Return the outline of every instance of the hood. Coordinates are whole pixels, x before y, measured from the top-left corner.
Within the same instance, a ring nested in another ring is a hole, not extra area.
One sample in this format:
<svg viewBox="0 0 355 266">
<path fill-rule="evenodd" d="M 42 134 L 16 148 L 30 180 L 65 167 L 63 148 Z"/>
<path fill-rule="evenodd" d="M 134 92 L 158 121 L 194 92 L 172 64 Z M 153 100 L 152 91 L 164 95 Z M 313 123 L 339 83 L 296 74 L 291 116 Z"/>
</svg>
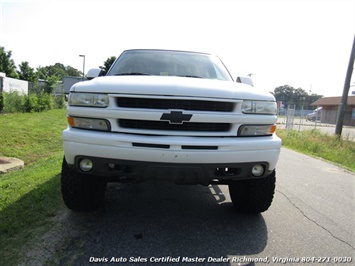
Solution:
<svg viewBox="0 0 355 266">
<path fill-rule="evenodd" d="M 214 98 L 238 100 L 240 99 L 249 100 L 262 100 L 275 101 L 273 94 L 262 92 L 256 88 L 243 84 L 230 81 L 226 81 L 207 79 L 170 76 L 103 76 L 87 81 L 77 83 L 72 86 L 71 91 L 80 92 L 96 92 L 118 94 L 152 95 L 201 97 L 206 98 Z"/>
</svg>

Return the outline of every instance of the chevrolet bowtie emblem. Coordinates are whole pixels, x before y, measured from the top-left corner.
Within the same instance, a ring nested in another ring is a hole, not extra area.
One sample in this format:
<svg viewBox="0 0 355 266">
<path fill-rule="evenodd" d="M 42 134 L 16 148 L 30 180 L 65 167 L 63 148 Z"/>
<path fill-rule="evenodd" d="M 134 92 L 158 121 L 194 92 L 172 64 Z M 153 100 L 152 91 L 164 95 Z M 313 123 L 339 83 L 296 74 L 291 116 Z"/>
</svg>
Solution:
<svg viewBox="0 0 355 266">
<path fill-rule="evenodd" d="M 169 121 L 170 124 L 183 124 L 183 122 L 188 121 L 190 121 L 192 114 L 185 114 L 181 111 L 171 111 L 168 113 L 163 113 L 160 119 L 160 120 L 165 121 Z"/>
</svg>

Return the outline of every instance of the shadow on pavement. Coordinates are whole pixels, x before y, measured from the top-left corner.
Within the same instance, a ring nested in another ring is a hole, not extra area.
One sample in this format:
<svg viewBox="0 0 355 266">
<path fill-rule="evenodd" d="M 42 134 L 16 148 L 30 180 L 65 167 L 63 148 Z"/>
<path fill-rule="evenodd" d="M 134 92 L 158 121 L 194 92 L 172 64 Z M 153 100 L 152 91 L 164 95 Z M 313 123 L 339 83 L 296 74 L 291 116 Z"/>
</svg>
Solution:
<svg viewBox="0 0 355 266">
<path fill-rule="evenodd" d="M 126 263 L 140 264 L 139 262 L 158 265 L 183 265 L 184 256 L 190 259 L 202 258 L 203 262 L 186 263 L 186 265 L 255 265 L 253 264 L 239 264 L 232 258 L 245 256 L 256 257 L 266 246 L 268 237 L 266 225 L 262 215 L 248 215 L 235 212 L 233 208 L 228 195 L 223 194 L 219 186 L 214 185 L 210 187 L 144 183 L 136 185 L 130 184 L 114 184 L 109 185 L 106 194 L 105 206 L 93 213 L 76 213 L 68 210 L 68 214 L 65 221 L 69 226 L 78 227 L 84 225 L 85 229 L 71 240 L 59 262 L 60 265 L 67 265 L 70 261 L 74 265 L 87 265 L 91 262 L 100 262 L 99 265 L 112 264 L 111 259 L 118 265 Z M 174 259 L 180 262 L 174 263 Z M 226 258 L 230 259 L 223 263 Z"/>
</svg>

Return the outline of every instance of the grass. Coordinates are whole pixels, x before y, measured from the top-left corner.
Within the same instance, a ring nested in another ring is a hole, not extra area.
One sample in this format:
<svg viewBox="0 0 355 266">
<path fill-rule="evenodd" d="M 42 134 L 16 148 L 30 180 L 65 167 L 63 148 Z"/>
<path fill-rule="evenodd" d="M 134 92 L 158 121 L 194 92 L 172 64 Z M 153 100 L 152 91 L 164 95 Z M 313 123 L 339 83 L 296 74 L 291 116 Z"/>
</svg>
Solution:
<svg viewBox="0 0 355 266">
<path fill-rule="evenodd" d="M 347 140 L 340 139 L 334 135 L 331 135 L 324 133 L 317 129 L 311 129 L 313 130 L 301 131 L 302 132 L 291 130 L 292 131 L 282 130 L 277 130 L 277 134 L 282 140 L 285 147 L 310 155 L 322 158 L 330 161 L 340 165 L 346 168 L 351 171 L 355 172 L 355 142 Z"/>
<path fill-rule="evenodd" d="M 61 150 L 62 150 L 61 132 L 67 125 L 65 113 L 65 109 L 55 109 L 50 111 L 35 113 L 12 114 L 0 115 L 0 124 L 2 125 L 0 128 L 0 148 L 1 146 L 0 156 L 15 157 L 24 161 L 26 165 L 32 164 L 41 158 L 45 158 Z"/>
<path fill-rule="evenodd" d="M 52 219 L 64 206 L 61 199 L 60 186 L 60 179 L 61 161 L 63 157 L 61 132 L 66 126 L 65 110 L 59 109 L 41 113 L 0 115 L 0 136 L 0 156 L 15 157 L 25 161 L 25 169 L 0 175 L 0 260 L 2 265 L 16 265 L 22 256 L 21 249 L 36 238 L 39 232 L 43 232 L 51 226 Z"/>
</svg>

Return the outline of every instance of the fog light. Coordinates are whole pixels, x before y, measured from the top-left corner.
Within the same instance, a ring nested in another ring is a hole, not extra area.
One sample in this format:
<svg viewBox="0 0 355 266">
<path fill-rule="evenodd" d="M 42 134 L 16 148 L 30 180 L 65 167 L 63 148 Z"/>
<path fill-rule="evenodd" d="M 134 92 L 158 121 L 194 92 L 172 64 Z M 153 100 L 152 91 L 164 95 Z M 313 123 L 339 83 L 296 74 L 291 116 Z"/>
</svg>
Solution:
<svg viewBox="0 0 355 266">
<path fill-rule="evenodd" d="M 93 167 L 93 164 L 91 160 L 89 159 L 82 159 L 79 164 L 80 169 L 85 172 L 91 171 Z"/>
<path fill-rule="evenodd" d="M 264 167 L 262 165 L 258 164 L 258 165 L 253 166 L 252 171 L 252 175 L 256 177 L 257 177 L 261 176 L 264 172 Z"/>
</svg>

